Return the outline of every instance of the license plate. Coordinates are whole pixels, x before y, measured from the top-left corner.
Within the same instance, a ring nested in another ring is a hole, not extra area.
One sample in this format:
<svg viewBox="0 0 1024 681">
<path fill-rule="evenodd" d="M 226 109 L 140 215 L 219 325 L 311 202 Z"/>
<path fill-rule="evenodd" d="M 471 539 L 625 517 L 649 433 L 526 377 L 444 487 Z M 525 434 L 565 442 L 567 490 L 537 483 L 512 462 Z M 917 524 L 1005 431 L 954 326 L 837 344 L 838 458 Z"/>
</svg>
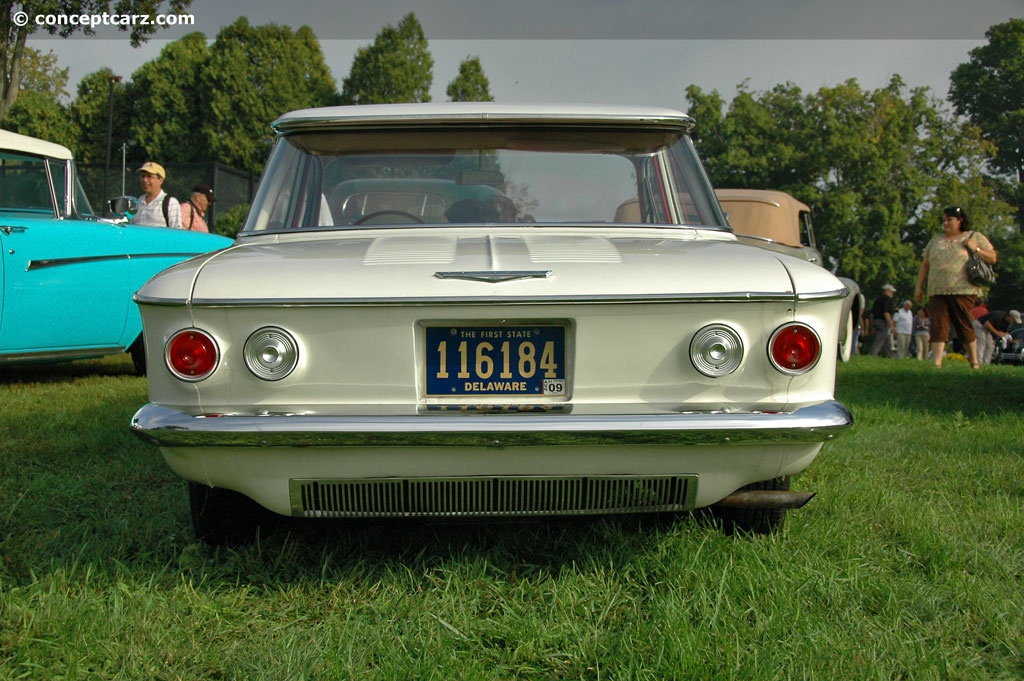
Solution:
<svg viewBox="0 0 1024 681">
<path fill-rule="evenodd" d="M 566 327 L 562 325 L 482 326 L 426 326 L 426 394 L 431 397 L 470 396 L 563 397 L 567 395 L 566 347 Z"/>
</svg>

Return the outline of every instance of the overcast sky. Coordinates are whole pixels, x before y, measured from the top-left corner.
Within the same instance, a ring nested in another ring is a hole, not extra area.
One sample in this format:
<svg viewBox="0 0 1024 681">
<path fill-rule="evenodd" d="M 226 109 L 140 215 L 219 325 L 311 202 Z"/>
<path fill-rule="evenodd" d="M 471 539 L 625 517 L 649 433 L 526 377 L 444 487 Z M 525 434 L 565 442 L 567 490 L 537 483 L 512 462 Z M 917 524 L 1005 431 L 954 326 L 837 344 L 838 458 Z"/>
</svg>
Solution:
<svg viewBox="0 0 1024 681">
<path fill-rule="evenodd" d="M 731 98 L 740 82 L 757 91 L 790 81 L 808 92 L 855 77 L 865 89 L 881 88 L 897 73 L 911 86 L 928 86 L 941 98 L 947 94 L 949 72 L 969 58 L 969 49 L 985 43 L 985 30 L 993 24 L 1024 17 L 1024 0 L 982 0 L 969 5 L 965 0 L 863 0 L 840 3 L 804 0 L 461 0 L 345 0 L 332 6 L 313 0 L 256 0 L 231 4 L 193 0 L 194 27 L 164 32 L 141 48 L 133 48 L 122 34 L 106 32 L 95 37 L 78 36 L 64 40 L 35 36 L 28 41 L 32 48 L 55 51 L 61 66 L 70 68 L 71 94 L 80 78 L 107 65 L 125 78 L 160 51 L 167 40 L 198 30 L 212 40 L 223 26 L 235 21 L 242 11 L 252 24 L 309 25 L 321 41 L 325 58 L 340 88 L 357 48 L 369 44 L 385 24 L 395 25 L 411 9 L 423 26 L 434 61 L 433 100 L 446 101 L 445 88 L 466 55 L 479 56 L 496 101 L 630 103 L 686 108 L 684 90 L 691 83 Z"/>
</svg>

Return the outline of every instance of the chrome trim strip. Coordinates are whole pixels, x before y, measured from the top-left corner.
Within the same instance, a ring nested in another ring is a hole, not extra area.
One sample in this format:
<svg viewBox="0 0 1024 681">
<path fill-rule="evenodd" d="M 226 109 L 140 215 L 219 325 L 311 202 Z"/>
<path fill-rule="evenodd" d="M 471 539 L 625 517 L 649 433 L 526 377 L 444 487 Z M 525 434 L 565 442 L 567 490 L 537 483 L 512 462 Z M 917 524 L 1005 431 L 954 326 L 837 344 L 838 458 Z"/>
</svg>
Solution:
<svg viewBox="0 0 1024 681">
<path fill-rule="evenodd" d="M 435 272 L 434 277 L 445 280 L 450 279 L 477 281 L 487 283 L 500 283 L 510 281 L 535 278 L 540 279 L 550 278 L 551 270 L 528 271 L 516 271 L 506 270 L 504 271 L 463 271 Z"/>
<path fill-rule="evenodd" d="M 445 447 L 614 446 L 774 444 L 811 443 L 827 441 L 852 425 L 854 419 L 846 407 L 834 399 L 790 412 L 759 412 L 739 413 L 679 412 L 643 415 L 514 414 L 510 415 L 448 413 L 402 416 L 315 416 L 298 414 L 257 416 L 196 416 L 150 403 L 140 409 L 131 420 L 131 430 L 143 440 L 162 447 L 263 447 L 267 446 L 390 447 Z"/>
<path fill-rule="evenodd" d="M 73 350 L 0 353 L 0 364 L 11 363 L 20 363 L 54 361 L 68 361 L 79 359 L 98 357 L 127 352 L 125 347 L 99 347 Z"/>
<path fill-rule="evenodd" d="M 710 303 L 787 302 L 816 301 L 847 298 L 850 289 L 844 288 L 836 290 L 801 294 L 796 296 L 791 292 L 710 293 L 702 294 L 669 293 L 665 294 L 560 296 L 462 298 L 454 297 L 280 299 L 231 299 L 197 298 L 191 301 L 192 307 L 279 307 L 384 306 L 402 305 L 410 306 L 445 305 L 490 305 L 501 304 L 510 305 L 581 304 Z M 189 304 L 187 300 L 152 297 L 139 294 L 135 296 L 136 303 L 163 306 L 177 306 Z"/>
<path fill-rule="evenodd" d="M 27 263 L 26 271 L 33 271 L 47 268 L 89 263 L 120 260 L 136 260 L 156 258 L 190 258 L 201 254 L 200 252 L 169 253 L 113 254 L 67 258 L 32 260 Z"/>
<path fill-rule="evenodd" d="M 549 108 L 531 107 L 460 107 L 428 105 L 417 110 L 413 105 L 401 105 L 397 107 L 369 107 L 367 112 L 357 111 L 355 106 L 306 110 L 287 113 L 271 123 L 271 128 L 279 135 L 297 133 L 312 129 L 316 131 L 382 128 L 386 130 L 413 127 L 459 127 L 484 125 L 493 126 L 524 125 L 529 124 L 554 127 L 569 125 L 576 129 L 584 127 L 645 126 L 650 127 L 689 130 L 694 126 L 694 118 L 679 111 L 631 109 L 609 110 L 602 112 L 584 111 L 578 107 Z"/>
</svg>

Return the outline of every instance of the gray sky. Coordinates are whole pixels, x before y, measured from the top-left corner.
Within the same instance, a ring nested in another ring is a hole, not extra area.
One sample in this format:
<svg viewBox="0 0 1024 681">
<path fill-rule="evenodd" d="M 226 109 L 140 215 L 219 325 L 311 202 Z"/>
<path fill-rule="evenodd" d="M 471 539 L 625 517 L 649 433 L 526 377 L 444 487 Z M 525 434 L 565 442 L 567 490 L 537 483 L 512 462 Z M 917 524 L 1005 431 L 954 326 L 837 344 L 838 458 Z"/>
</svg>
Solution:
<svg viewBox="0 0 1024 681">
<path fill-rule="evenodd" d="M 64 40 L 34 36 L 29 43 L 32 48 L 55 51 L 62 67 L 69 67 L 72 93 L 80 77 L 106 66 L 125 77 L 158 53 L 168 39 L 199 30 L 212 40 L 221 27 L 237 19 L 241 8 L 251 24 L 309 25 L 320 39 L 327 63 L 340 86 L 357 48 L 370 43 L 384 24 L 397 24 L 411 8 L 424 27 L 434 61 L 433 101 L 445 101 L 445 86 L 455 75 L 460 61 L 470 54 L 480 57 L 496 101 L 634 103 L 686 108 L 684 89 L 691 83 L 731 98 L 740 82 L 757 91 L 790 81 L 807 91 L 855 78 L 866 88 L 879 88 L 897 73 L 911 86 L 928 86 L 941 98 L 947 94 L 949 73 L 968 58 L 969 49 L 985 43 L 985 30 L 993 24 L 1024 15 L 1024 0 L 982 0 L 969 6 L 964 0 L 864 0 L 842 3 L 802 0 L 443 0 L 420 0 L 417 4 L 395 0 L 347 0 L 332 6 L 311 0 L 252 0 L 240 5 L 193 0 L 194 27 L 165 31 L 141 48 L 132 48 L 124 34 L 107 32 L 95 37 L 78 36 Z"/>
</svg>

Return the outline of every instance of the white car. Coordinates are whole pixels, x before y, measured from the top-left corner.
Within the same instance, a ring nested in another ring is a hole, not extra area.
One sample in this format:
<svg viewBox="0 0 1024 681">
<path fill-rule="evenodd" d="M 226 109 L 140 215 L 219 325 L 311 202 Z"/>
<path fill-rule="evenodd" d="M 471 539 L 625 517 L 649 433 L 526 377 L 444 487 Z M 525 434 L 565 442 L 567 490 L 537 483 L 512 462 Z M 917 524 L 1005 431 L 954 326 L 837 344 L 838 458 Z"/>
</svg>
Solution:
<svg viewBox="0 0 1024 681">
<path fill-rule="evenodd" d="M 852 425 L 851 415 L 834 397 L 837 332 L 846 288 L 828 271 L 803 260 L 741 244 L 730 230 L 687 134 L 694 120 L 676 110 L 475 104 L 346 106 L 296 111 L 272 123 L 278 138 L 236 246 L 163 271 L 138 293 L 150 366 L 149 403 L 132 419 L 133 432 L 160 447 L 168 464 L 189 482 L 195 531 L 206 542 L 232 542 L 251 536 L 256 520 L 252 502 L 278 514 L 308 518 L 555 515 L 682 511 L 715 505 L 733 527 L 769 532 L 810 495 L 789 491 L 789 477 L 811 464 L 825 441 Z"/>
</svg>

